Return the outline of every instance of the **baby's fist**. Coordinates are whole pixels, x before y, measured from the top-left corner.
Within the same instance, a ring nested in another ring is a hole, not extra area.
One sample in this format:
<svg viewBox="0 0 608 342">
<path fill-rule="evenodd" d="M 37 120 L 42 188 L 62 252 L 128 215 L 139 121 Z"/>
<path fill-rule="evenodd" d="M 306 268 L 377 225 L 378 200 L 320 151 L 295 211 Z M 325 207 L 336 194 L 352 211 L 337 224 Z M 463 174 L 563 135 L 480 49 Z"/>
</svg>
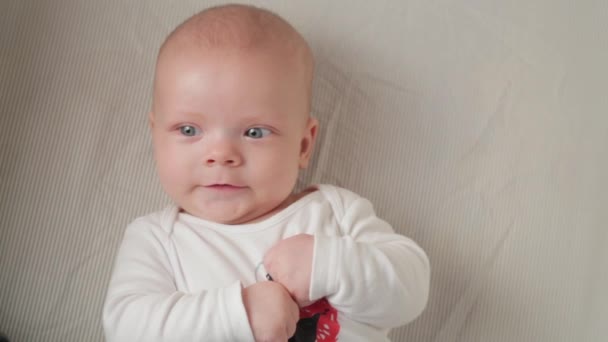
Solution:
<svg viewBox="0 0 608 342">
<path fill-rule="evenodd" d="M 292 299 L 286 289 L 280 284 L 276 282 L 265 281 L 254 284 L 242 290 L 243 301 L 254 337 L 256 342 L 284 342 L 294 335 L 299 317 L 299 310 L 297 305 Z"/>
<path fill-rule="evenodd" d="M 289 292 L 301 308 L 311 303 L 309 293 L 311 278 L 314 240 L 314 236 L 306 234 L 300 234 L 280 241 L 271 248 L 266 254 L 264 258 L 264 266 L 274 281 L 281 283 Z"/>
</svg>

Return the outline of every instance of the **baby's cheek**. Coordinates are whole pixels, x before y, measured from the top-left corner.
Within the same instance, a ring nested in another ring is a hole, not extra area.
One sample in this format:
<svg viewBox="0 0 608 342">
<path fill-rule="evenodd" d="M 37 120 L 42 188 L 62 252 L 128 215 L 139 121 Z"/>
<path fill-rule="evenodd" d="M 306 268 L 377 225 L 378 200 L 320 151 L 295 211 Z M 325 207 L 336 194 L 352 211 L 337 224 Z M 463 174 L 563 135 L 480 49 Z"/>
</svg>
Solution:
<svg viewBox="0 0 608 342">
<path fill-rule="evenodd" d="M 269 180 L 280 181 L 289 183 L 290 182 L 297 177 L 298 169 L 297 159 L 293 155 L 288 153 L 290 151 L 286 151 L 276 155 L 272 157 L 264 164 L 267 165 L 266 175 Z"/>
<path fill-rule="evenodd" d="M 163 150 L 157 156 L 157 165 L 160 178 L 168 193 L 172 193 L 178 189 L 181 183 L 184 183 L 187 179 L 188 170 L 189 166 L 186 163 L 187 159 L 180 155 L 179 151 Z"/>
</svg>

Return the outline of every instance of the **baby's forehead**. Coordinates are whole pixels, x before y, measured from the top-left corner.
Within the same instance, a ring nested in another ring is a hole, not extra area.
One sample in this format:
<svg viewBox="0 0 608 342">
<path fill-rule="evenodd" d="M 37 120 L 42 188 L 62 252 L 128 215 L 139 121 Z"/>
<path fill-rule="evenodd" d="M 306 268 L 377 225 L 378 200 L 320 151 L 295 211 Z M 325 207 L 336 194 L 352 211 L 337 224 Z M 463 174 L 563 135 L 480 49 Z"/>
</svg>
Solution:
<svg viewBox="0 0 608 342">
<path fill-rule="evenodd" d="M 175 77 L 175 67 L 182 68 L 180 64 L 184 61 L 194 62 L 193 64 L 185 63 L 190 67 L 196 67 L 197 57 L 204 57 L 204 62 L 202 58 L 200 63 L 218 61 L 225 57 L 225 52 L 229 51 L 246 59 L 247 55 L 262 53 L 274 61 L 283 60 L 282 66 L 288 65 L 289 73 L 304 75 L 307 98 L 310 98 L 314 65 L 312 51 L 302 36 L 286 21 L 274 13 L 248 5 L 225 5 L 203 11 L 193 16 L 180 25 L 170 34 L 162 45 L 159 52 L 155 74 L 153 102 L 156 102 L 156 97 L 164 92 L 163 79 Z"/>
</svg>

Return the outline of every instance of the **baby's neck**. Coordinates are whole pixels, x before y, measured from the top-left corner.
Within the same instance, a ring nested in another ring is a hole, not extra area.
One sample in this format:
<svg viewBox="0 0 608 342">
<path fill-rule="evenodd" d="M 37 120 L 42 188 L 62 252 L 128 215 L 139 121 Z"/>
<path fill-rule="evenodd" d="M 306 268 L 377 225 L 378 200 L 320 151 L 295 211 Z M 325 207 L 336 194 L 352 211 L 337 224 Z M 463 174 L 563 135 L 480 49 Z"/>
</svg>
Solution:
<svg viewBox="0 0 608 342">
<path fill-rule="evenodd" d="M 245 223 L 245 224 L 256 223 L 264 220 L 270 217 L 286 208 L 293 203 L 310 193 L 317 191 L 319 189 L 315 186 L 310 186 L 305 189 L 297 193 L 293 193 L 286 198 L 283 202 L 273 209 L 266 213 L 252 220 Z"/>
</svg>

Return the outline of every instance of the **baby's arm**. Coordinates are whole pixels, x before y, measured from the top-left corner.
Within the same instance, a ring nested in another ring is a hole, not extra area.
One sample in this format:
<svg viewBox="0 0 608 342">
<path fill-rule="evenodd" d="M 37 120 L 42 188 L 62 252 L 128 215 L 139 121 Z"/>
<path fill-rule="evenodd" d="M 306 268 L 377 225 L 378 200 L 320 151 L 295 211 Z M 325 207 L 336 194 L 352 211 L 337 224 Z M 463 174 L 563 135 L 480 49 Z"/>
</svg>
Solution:
<svg viewBox="0 0 608 342">
<path fill-rule="evenodd" d="M 156 341 L 167 340 L 178 341 L 213 340 L 253 340 L 241 296 L 241 284 L 237 282 L 226 288 L 213 289 L 196 293 L 177 292 L 167 251 L 170 247 L 166 232 L 150 223 L 139 220 L 127 228 L 117 256 L 103 311 L 103 323 L 107 341 Z"/>
<path fill-rule="evenodd" d="M 376 216 L 371 204 L 368 200 L 345 191 L 341 195 L 344 211 L 340 224 L 343 230 L 341 237 L 315 234 L 314 255 L 311 279 L 310 297 L 313 301 L 324 296 L 341 313 L 354 320 L 382 328 L 392 328 L 408 323 L 421 314 L 427 303 L 430 281 L 430 267 L 428 259 L 423 250 L 409 238 L 395 233 L 389 224 Z"/>
<path fill-rule="evenodd" d="M 337 210 L 342 229 L 341 236 L 330 236 L 319 234 L 313 236 L 302 234 L 280 241 L 267 254 L 265 258 L 266 268 L 275 279 L 285 285 L 295 299 L 303 306 L 325 296 L 338 311 L 354 320 L 381 328 L 392 328 L 410 322 L 420 314 L 426 305 L 429 288 L 430 269 L 427 257 L 423 250 L 411 240 L 395 233 L 388 223 L 376 217 L 370 202 L 350 192 L 335 193 L 336 198 L 340 198 Z"/>
<path fill-rule="evenodd" d="M 244 289 L 238 281 L 226 288 L 211 289 L 195 293 L 186 293 L 177 291 L 168 252 L 171 248 L 167 235 L 163 230 L 148 223 L 135 221 L 127 230 L 117 256 L 113 274 L 106 297 L 103 313 L 103 323 L 107 341 L 111 342 L 158 341 L 253 341 L 255 336 L 272 336 L 278 328 L 280 334 L 288 334 L 294 331 L 297 318 L 297 307 L 283 287 L 269 282 L 255 284 Z M 259 313 L 261 304 L 267 312 L 272 312 L 276 315 L 261 317 Z"/>
</svg>

